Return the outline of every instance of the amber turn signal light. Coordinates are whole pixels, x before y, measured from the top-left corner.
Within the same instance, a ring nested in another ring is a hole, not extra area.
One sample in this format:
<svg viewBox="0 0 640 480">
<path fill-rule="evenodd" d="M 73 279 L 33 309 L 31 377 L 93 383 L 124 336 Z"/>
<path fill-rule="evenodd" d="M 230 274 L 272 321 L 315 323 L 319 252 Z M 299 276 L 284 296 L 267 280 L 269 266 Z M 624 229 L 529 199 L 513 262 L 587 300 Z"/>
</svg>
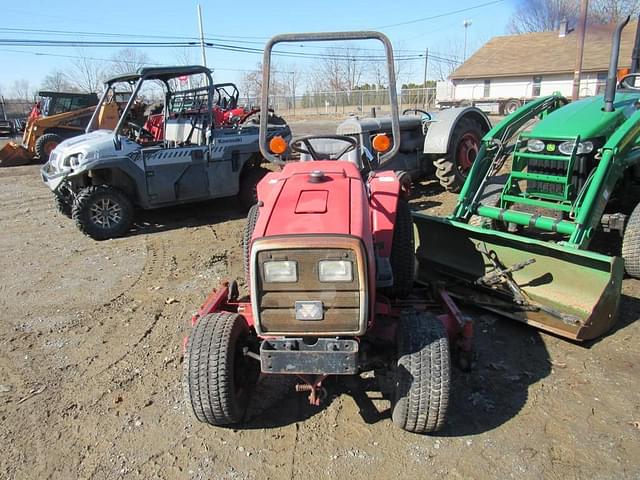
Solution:
<svg viewBox="0 0 640 480">
<path fill-rule="evenodd" d="M 288 146 L 286 141 L 283 137 L 279 136 L 274 136 L 269 142 L 269 148 L 271 152 L 277 155 L 284 154 L 287 150 Z"/>
<path fill-rule="evenodd" d="M 372 146 L 375 151 L 379 153 L 383 153 L 389 150 L 391 146 L 391 139 L 385 134 L 377 134 L 372 141 Z"/>
</svg>

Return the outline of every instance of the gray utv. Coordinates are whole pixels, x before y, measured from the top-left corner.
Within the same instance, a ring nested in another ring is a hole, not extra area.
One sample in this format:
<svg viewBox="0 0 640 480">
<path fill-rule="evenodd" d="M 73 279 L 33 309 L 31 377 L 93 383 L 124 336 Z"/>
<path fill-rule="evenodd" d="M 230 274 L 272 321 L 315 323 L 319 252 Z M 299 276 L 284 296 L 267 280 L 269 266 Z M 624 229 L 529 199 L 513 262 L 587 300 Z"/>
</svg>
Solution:
<svg viewBox="0 0 640 480">
<path fill-rule="evenodd" d="M 202 66 L 177 66 L 173 67 L 141 68 L 138 72 L 119 76 L 106 81 L 104 92 L 98 106 L 83 135 L 61 142 L 52 152 L 49 160 L 41 169 L 42 179 L 54 193 L 57 207 L 64 214 L 72 218 L 82 232 L 98 241 L 124 235 L 132 225 L 135 208 L 148 209 L 237 195 L 243 206 L 249 208 L 255 201 L 256 185 L 268 171 L 261 166 L 264 161 L 258 146 L 258 126 L 252 123 L 215 124 L 215 113 L 220 107 L 221 98 L 208 69 Z M 121 112 L 114 130 L 101 130 L 94 126 L 104 124 L 102 117 L 113 111 L 105 106 L 123 97 L 129 98 Z M 146 115 L 145 100 L 151 88 L 162 87 L 164 97 L 161 102 L 162 114 Z M 291 135 L 289 126 L 280 123 L 269 125 L 269 136 L 279 135 L 288 140 Z"/>
</svg>

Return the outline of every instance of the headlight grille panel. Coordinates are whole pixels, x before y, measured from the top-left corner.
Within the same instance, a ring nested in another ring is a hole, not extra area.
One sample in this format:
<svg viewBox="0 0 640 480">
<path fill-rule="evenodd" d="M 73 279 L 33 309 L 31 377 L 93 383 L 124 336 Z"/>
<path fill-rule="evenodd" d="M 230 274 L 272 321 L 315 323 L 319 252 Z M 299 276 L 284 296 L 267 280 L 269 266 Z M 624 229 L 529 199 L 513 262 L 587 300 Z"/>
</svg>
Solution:
<svg viewBox="0 0 640 480">
<path fill-rule="evenodd" d="M 267 335 L 290 334 L 348 334 L 359 331 L 362 321 L 362 306 L 363 294 L 361 288 L 361 277 L 358 273 L 363 266 L 359 264 L 358 255 L 353 250 L 344 248 L 323 248 L 309 249 L 294 248 L 290 249 L 265 250 L 259 251 L 256 257 L 257 265 L 256 271 L 258 275 L 256 297 L 258 312 L 257 320 L 261 332 Z M 299 279 L 294 283 L 265 282 L 264 264 L 269 261 L 296 261 Z M 319 276 L 319 263 L 323 260 L 338 260 L 352 262 L 353 274 L 351 281 L 333 282 L 321 282 Z M 322 320 L 296 320 L 295 301 L 322 301 L 324 314 Z"/>
</svg>

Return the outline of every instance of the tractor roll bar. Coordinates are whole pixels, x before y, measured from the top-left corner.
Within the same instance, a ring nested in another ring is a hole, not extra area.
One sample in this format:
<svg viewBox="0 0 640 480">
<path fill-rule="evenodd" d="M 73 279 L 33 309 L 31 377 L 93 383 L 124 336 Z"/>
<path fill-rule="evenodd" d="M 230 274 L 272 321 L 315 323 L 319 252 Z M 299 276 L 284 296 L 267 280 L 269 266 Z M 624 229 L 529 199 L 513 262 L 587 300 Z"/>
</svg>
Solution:
<svg viewBox="0 0 640 480">
<path fill-rule="evenodd" d="M 608 74 L 606 82 L 604 98 L 604 112 L 611 112 L 614 110 L 613 105 L 617 84 L 617 71 L 620 46 L 622 31 L 630 20 L 630 16 L 627 16 L 624 20 L 619 23 L 616 28 L 612 43 L 611 55 Z"/>
<path fill-rule="evenodd" d="M 281 43 L 327 41 L 378 40 L 384 44 L 387 62 L 392 126 L 393 144 L 391 150 L 380 156 L 380 164 L 383 164 L 397 154 L 400 146 L 400 132 L 393 51 L 391 43 L 388 37 L 380 32 L 372 31 L 352 31 L 350 32 L 331 32 L 283 34 L 272 37 L 265 46 L 263 61 L 263 77 L 261 91 L 261 109 L 259 142 L 260 150 L 264 158 L 274 163 L 281 163 L 281 160 L 270 152 L 267 143 L 268 115 L 264 114 L 268 111 L 268 100 L 271 69 L 271 53 L 275 45 Z"/>
</svg>

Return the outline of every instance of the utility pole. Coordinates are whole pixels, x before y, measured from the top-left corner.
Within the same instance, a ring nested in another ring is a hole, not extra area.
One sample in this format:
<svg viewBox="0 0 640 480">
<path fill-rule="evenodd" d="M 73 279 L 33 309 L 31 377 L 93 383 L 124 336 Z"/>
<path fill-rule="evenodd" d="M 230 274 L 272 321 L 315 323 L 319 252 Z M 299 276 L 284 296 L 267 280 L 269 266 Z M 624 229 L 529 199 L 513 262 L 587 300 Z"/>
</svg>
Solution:
<svg viewBox="0 0 640 480">
<path fill-rule="evenodd" d="M 464 44 L 463 57 L 463 61 L 466 60 L 467 44 L 467 33 L 468 27 L 472 24 L 472 20 L 464 20 L 463 25 L 465 30 L 463 31 L 465 32 L 464 37 Z"/>
<path fill-rule="evenodd" d="M 572 95 L 573 102 L 579 98 L 579 94 L 581 75 L 583 60 L 584 43 L 585 37 L 586 26 L 588 6 L 588 0 L 581 0 L 581 5 L 580 18 L 577 35 L 577 44 L 576 59 L 573 82 Z"/>
<path fill-rule="evenodd" d="M 205 48 L 204 33 L 203 29 L 202 14 L 201 5 L 197 4 L 197 8 L 199 25 L 200 37 L 201 54 L 203 66 L 207 67 Z"/>
<path fill-rule="evenodd" d="M 426 47 L 425 54 L 424 70 L 423 83 L 424 93 L 423 106 L 427 106 L 427 77 L 428 65 L 429 49 L 427 48 Z"/>
</svg>

